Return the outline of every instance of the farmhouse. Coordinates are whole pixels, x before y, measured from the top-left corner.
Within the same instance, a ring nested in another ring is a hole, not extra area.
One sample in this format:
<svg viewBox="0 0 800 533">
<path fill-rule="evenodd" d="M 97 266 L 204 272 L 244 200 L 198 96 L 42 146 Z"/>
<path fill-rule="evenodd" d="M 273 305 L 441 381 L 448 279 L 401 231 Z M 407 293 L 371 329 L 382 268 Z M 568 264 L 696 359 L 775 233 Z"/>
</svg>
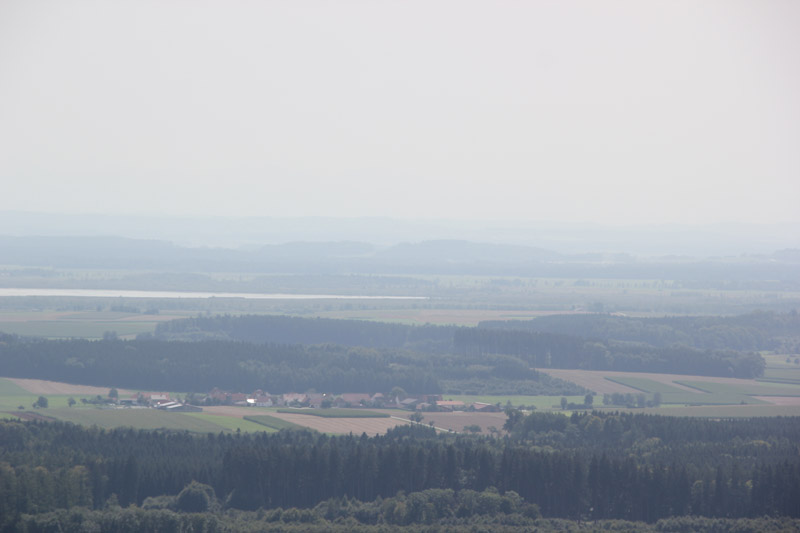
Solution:
<svg viewBox="0 0 800 533">
<path fill-rule="evenodd" d="M 444 400 L 440 400 L 435 402 L 437 410 L 444 411 L 465 410 L 465 405 L 463 401 L 454 401 L 450 400 L 446 401 Z"/>
<path fill-rule="evenodd" d="M 201 412 L 204 410 L 200 407 L 194 406 L 173 401 L 159 404 L 157 409 L 162 410 L 169 412 Z"/>
<path fill-rule="evenodd" d="M 499 406 L 492 404 L 480 402 L 474 402 L 468 406 L 468 410 L 479 412 L 500 412 L 503 410 Z"/>
<path fill-rule="evenodd" d="M 370 404 L 372 400 L 369 394 L 355 393 L 343 393 L 334 400 L 334 405 L 341 407 L 356 407 Z"/>
</svg>

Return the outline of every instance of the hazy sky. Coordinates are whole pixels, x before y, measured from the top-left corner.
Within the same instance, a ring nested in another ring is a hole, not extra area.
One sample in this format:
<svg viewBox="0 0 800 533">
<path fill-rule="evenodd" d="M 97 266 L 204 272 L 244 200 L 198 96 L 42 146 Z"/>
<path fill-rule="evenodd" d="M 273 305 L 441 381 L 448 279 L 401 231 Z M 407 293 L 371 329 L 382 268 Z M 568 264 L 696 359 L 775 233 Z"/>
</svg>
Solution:
<svg viewBox="0 0 800 533">
<path fill-rule="evenodd" d="M 708 1 L 393 1 L 1 0 L 0 9 L 0 210 L 143 214 L 289 216 L 303 215 L 482 218 L 630 223 L 800 222 L 800 1 Z"/>
</svg>

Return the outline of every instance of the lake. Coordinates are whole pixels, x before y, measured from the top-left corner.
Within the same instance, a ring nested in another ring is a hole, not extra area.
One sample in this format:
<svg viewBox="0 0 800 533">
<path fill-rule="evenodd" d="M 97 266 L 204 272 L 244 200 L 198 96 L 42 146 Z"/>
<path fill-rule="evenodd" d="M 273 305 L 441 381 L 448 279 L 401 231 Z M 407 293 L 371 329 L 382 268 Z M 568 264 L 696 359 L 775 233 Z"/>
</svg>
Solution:
<svg viewBox="0 0 800 533">
<path fill-rule="evenodd" d="M 182 299 L 238 298 L 243 299 L 276 300 L 418 300 L 425 300 L 429 298 L 418 296 L 381 296 L 313 294 L 240 293 L 226 292 L 154 291 L 100 289 L 64 289 L 42 288 L 0 288 L 0 297 L 25 297 L 34 296 L 57 297 L 131 298 Z"/>
</svg>

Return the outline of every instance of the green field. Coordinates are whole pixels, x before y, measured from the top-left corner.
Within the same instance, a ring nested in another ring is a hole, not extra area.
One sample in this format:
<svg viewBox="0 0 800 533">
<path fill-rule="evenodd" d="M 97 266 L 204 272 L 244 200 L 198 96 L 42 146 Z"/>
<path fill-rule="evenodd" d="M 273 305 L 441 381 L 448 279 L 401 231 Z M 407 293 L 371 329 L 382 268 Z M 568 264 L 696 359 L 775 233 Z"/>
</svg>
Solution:
<svg viewBox="0 0 800 533">
<path fill-rule="evenodd" d="M 670 404 L 696 406 L 699 405 L 735 405 L 758 404 L 766 404 L 768 403 L 744 394 L 726 393 L 715 393 L 705 394 L 684 391 L 676 393 L 662 393 L 662 404 Z"/>
<path fill-rule="evenodd" d="M 633 388 L 646 393 L 654 393 L 658 392 L 663 394 L 668 393 L 687 393 L 684 390 L 664 383 L 649 379 L 644 378 L 622 377 L 618 377 L 606 377 L 607 380 Z"/>
<path fill-rule="evenodd" d="M 20 387 L 8 379 L 0 378 L 0 411 L 17 411 L 21 405 L 26 410 L 33 410 L 32 404 L 37 401 L 39 395 L 31 393 Z M 48 402 L 48 408 L 68 407 L 68 403 L 69 395 L 46 395 Z M 81 396 L 72 396 L 78 401 Z"/>
<path fill-rule="evenodd" d="M 651 379 L 630 377 L 615 377 L 605 377 L 610 381 L 631 387 L 651 395 L 657 393 L 661 393 L 661 403 L 667 405 L 684 405 L 689 406 L 712 405 L 734 405 L 763 404 L 767 403 L 752 397 L 742 389 L 732 386 L 706 390 L 705 388 L 697 386 L 696 382 L 675 382 L 695 389 L 699 392 L 691 392 L 660 382 Z"/>
<path fill-rule="evenodd" d="M 500 407 L 504 409 L 509 402 L 514 408 L 525 407 L 533 407 L 539 410 L 556 409 L 561 409 L 560 404 L 562 396 L 547 396 L 543 395 L 539 396 L 519 395 L 455 395 L 445 394 L 442 399 L 447 400 L 462 401 L 466 404 L 477 402 L 495 405 L 499 403 Z M 585 396 L 566 396 L 569 403 L 583 403 Z"/>
<path fill-rule="evenodd" d="M 143 314 L 107 311 L 77 311 L 71 312 L 47 311 L 33 311 L 17 312 L 1 311 L 0 316 L 0 332 L 26 336 L 36 336 L 53 339 L 60 338 L 78 338 L 101 339 L 106 332 L 114 332 L 120 337 L 132 337 L 141 333 L 153 333 L 158 322 L 188 316 L 188 313 L 178 313 L 163 315 L 147 315 Z"/>
<path fill-rule="evenodd" d="M 245 416 L 244 420 L 270 429 L 274 431 L 285 429 L 304 429 L 303 426 L 298 425 L 279 418 L 268 415 L 255 415 L 253 416 Z"/>
<path fill-rule="evenodd" d="M 798 410 L 797 406 L 783 406 L 765 404 L 761 405 L 710 405 L 686 407 L 667 407 L 639 409 L 618 409 L 623 412 L 655 414 L 667 416 L 717 418 L 737 418 L 785 416 L 798 416 Z"/>
<path fill-rule="evenodd" d="M 763 377 L 758 380 L 761 381 L 770 381 L 790 383 L 800 384 L 800 369 L 792 368 L 768 368 L 765 369 Z"/>
<path fill-rule="evenodd" d="M 187 413 L 173 413 L 152 409 L 131 409 L 59 408 L 39 410 L 42 414 L 86 426 L 95 425 L 102 428 L 131 427 L 138 429 L 159 429 L 182 430 L 204 433 L 208 432 L 217 433 L 231 430 L 214 422 L 191 416 Z"/>
<path fill-rule="evenodd" d="M 285 409 L 278 409 L 277 412 L 282 413 L 301 414 L 321 417 L 326 418 L 387 418 L 391 415 L 384 413 L 359 409 L 331 408 L 321 409 L 301 409 L 287 408 Z"/>
<path fill-rule="evenodd" d="M 758 382 L 751 385 L 749 384 L 744 385 L 723 383 L 696 381 L 675 381 L 677 383 L 709 393 L 716 394 L 734 394 L 754 396 L 800 396 L 800 386 L 795 386 L 777 383 Z"/>
<path fill-rule="evenodd" d="M 245 432 L 274 432 L 275 429 L 249 420 L 236 417 L 203 413 L 180 413 L 186 416 L 198 419 L 202 421 L 213 423 L 226 429 L 232 432 L 240 431 Z"/>
</svg>

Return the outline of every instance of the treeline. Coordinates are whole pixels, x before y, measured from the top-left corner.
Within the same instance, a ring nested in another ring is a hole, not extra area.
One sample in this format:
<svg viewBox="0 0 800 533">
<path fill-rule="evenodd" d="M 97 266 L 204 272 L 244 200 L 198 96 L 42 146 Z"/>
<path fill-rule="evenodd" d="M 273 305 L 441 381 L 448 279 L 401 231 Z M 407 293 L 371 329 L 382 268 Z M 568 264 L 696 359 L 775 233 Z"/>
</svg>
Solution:
<svg viewBox="0 0 800 533">
<path fill-rule="evenodd" d="M 583 394 L 584 388 L 533 371 L 519 358 L 501 355 L 467 357 L 456 354 L 433 356 L 402 350 L 387 349 L 383 350 L 327 344 L 306 346 L 217 341 L 181 342 L 154 340 L 125 341 L 110 339 L 99 341 L 26 339 L 11 335 L 0 335 L 0 375 L 7 377 L 46 379 L 107 387 L 111 386 L 144 390 L 174 390 L 190 392 L 206 392 L 215 387 L 228 390 L 248 392 L 259 389 L 275 394 L 313 390 L 333 393 L 356 392 L 387 392 L 397 386 L 409 393 L 444 393 L 440 380 L 447 380 L 455 386 L 488 379 L 484 384 L 493 393 L 506 393 L 510 390 L 523 390 L 528 394 Z"/>
<path fill-rule="evenodd" d="M 24 533 L 84 533 L 89 531 L 103 533 L 160 533 L 166 531 L 177 533 L 265 533 L 315 532 L 344 533 L 402 532 L 407 533 L 460 533 L 464 531 L 490 531 L 494 533 L 510 533 L 534 531 L 541 533 L 575 533 L 588 530 L 586 521 L 548 518 L 533 519 L 518 512 L 489 515 L 477 514 L 467 517 L 445 517 L 420 523 L 412 522 L 403 525 L 385 522 L 388 511 L 400 509 L 398 516 L 413 516 L 431 490 L 372 502 L 362 502 L 347 499 L 325 501 L 313 509 L 277 509 L 253 512 L 228 510 L 223 513 L 209 511 L 188 513 L 168 509 L 130 506 L 125 508 L 113 505 L 97 510 L 77 508 L 21 517 L 18 530 Z M 784 533 L 800 530 L 800 520 L 787 517 L 729 518 L 712 518 L 692 516 L 662 519 L 653 524 L 618 520 L 593 520 L 590 527 L 595 531 L 634 533 Z M 367 522 L 376 513 L 380 522 L 374 525 Z M 336 509 L 335 518 L 328 518 L 330 508 Z M 479 498 L 493 492 L 477 493 Z M 424 513 L 426 519 L 432 514 Z"/>
<path fill-rule="evenodd" d="M 312 389 L 334 393 L 390 391 L 396 385 L 412 393 L 441 392 L 431 363 L 417 354 L 380 351 L 331 345 L 319 346 L 281 345 L 215 341 L 188 342 L 101 340 L 34 340 L 5 335 L 0 340 L 0 375 L 62 381 L 107 387 L 111 386 L 144 390 L 171 390 L 205 392 L 215 387 L 235 391 L 251 391 L 260 389 L 274 393 L 303 392 Z"/>
<path fill-rule="evenodd" d="M 537 331 L 537 320 L 483 323 L 480 327 L 416 326 L 359 321 L 260 315 L 202 317 L 183 319 L 159 324 L 155 336 L 160 339 L 195 340 L 209 338 L 265 343 L 283 342 L 309 344 L 330 343 L 374 348 L 411 350 L 441 357 L 455 354 L 465 358 L 456 365 L 486 365 L 481 359 L 498 355 L 511 356 L 529 367 L 656 372 L 750 378 L 762 375 L 765 363 L 759 354 L 733 347 L 782 343 L 800 322 L 793 314 L 781 315 L 780 326 L 770 325 L 770 314 L 756 314 L 737 318 L 759 334 L 759 342 L 715 342 L 720 348 L 701 346 L 706 338 L 706 344 L 716 344 L 710 338 L 733 338 L 721 330 L 735 325 L 711 327 L 725 318 L 685 317 L 673 319 L 681 328 L 698 332 L 696 346 L 680 342 L 684 337 L 662 333 L 659 341 L 654 339 L 658 330 L 671 331 L 667 326 L 648 322 L 644 319 L 621 323 L 606 315 L 568 315 L 551 317 L 554 331 Z M 605 336 L 598 333 L 605 322 L 619 324 L 618 333 L 607 328 Z M 648 330 L 652 335 L 634 334 Z M 485 380 L 488 375 L 476 376 Z"/>
<path fill-rule="evenodd" d="M 379 502 L 353 506 L 356 521 L 367 524 L 399 524 L 506 514 L 584 519 L 615 519 L 652 522 L 672 516 L 695 515 L 717 517 L 800 516 L 800 461 L 798 457 L 800 422 L 797 418 L 735 421 L 700 421 L 640 415 L 579 415 L 562 426 L 553 419 L 516 415 L 508 419 L 512 435 L 508 440 L 438 434 L 424 426 L 401 426 L 381 437 L 329 436 L 302 431 L 240 435 L 223 434 L 202 436 L 151 431 L 87 429 L 68 424 L 0 422 L 0 513 L 7 527 L 15 525 L 23 514 L 39 514 L 76 506 L 97 509 L 134 504 L 152 509 L 199 511 L 218 509 L 312 509 L 332 500 L 322 516 L 336 517 L 345 501 Z M 613 424 L 617 438 L 596 446 L 598 423 L 601 435 Z M 570 444 L 564 450 L 549 446 L 560 432 Z M 387 499 L 395 499 L 390 514 L 383 505 Z"/>
<path fill-rule="evenodd" d="M 756 312 L 737 316 L 679 316 L 652 318 L 629 317 L 606 314 L 580 314 L 543 316 L 528 320 L 498 321 L 484 321 L 479 324 L 479 328 L 530 331 L 578 336 L 593 339 L 625 341 L 644 343 L 657 347 L 669 347 L 675 345 L 683 345 L 705 350 L 722 350 L 755 351 L 769 350 L 790 353 L 795 353 L 800 347 L 800 315 L 796 312 L 783 313 L 765 312 Z"/>
</svg>

